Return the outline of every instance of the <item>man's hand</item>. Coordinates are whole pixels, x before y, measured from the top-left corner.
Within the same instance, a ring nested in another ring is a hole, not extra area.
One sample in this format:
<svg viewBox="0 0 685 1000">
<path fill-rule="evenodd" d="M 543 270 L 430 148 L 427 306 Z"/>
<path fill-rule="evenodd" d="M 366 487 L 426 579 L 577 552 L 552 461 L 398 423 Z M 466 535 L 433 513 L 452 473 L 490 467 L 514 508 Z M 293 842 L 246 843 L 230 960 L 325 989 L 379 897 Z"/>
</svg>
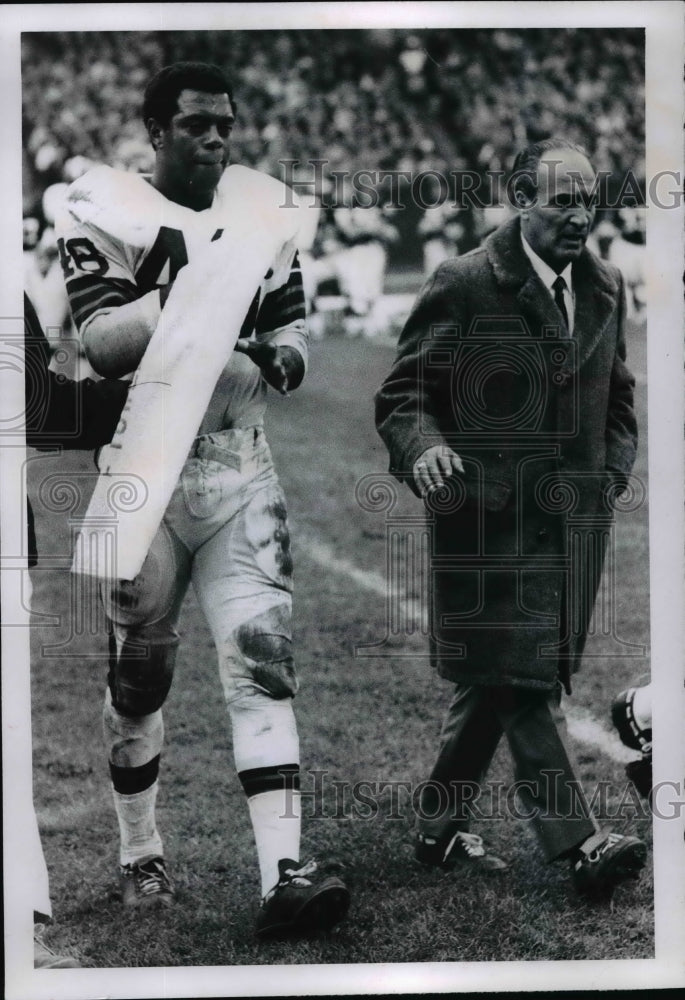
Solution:
<svg viewBox="0 0 685 1000">
<path fill-rule="evenodd" d="M 445 445 L 436 445 L 424 451 L 414 464 L 413 471 L 414 478 L 421 495 L 425 496 L 433 490 L 442 487 L 445 481 L 456 472 L 464 474 L 464 469 L 461 459 L 452 449 Z"/>
<path fill-rule="evenodd" d="M 297 387 L 301 381 L 304 374 L 304 364 L 298 352 L 287 346 L 275 346 L 271 344 L 239 339 L 236 344 L 235 350 L 248 356 L 260 369 L 267 382 L 275 389 L 284 396 L 288 396 L 288 389 Z"/>
</svg>

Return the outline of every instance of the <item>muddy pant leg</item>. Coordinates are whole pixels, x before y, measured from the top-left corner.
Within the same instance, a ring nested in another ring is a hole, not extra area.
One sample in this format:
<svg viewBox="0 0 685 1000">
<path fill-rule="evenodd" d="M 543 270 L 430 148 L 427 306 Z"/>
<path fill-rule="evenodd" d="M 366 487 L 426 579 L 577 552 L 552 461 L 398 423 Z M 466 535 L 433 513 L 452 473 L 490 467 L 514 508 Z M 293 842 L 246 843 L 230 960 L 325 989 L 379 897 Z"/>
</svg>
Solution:
<svg viewBox="0 0 685 1000">
<path fill-rule="evenodd" d="M 232 727 L 235 765 L 247 797 L 259 859 L 263 894 L 277 882 L 279 858 L 299 859 L 300 812 L 299 801 L 299 742 L 291 701 L 297 689 L 292 653 L 291 630 L 291 587 L 292 571 L 284 498 L 275 478 L 253 493 L 239 513 L 196 552 L 193 570 L 193 583 L 215 639 L 218 653 L 220 675 Z"/>
<path fill-rule="evenodd" d="M 108 686 L 103 713 L 103 733 L 108 755 L 115 804 L 121 835 L 120 861 L 125 864 L 162 851 L 162 844 L 154 821 L 159 766 L 164 733 L 162 707 L 170 688 L 179 639 L 176 624 L 189 577 L 190 559 L 186 549 L 168 528 L 162 523 L 139 575 L 132 582 L 121 581 L 103 588 L 103 602 L 111 626 Z"/>
</svg>

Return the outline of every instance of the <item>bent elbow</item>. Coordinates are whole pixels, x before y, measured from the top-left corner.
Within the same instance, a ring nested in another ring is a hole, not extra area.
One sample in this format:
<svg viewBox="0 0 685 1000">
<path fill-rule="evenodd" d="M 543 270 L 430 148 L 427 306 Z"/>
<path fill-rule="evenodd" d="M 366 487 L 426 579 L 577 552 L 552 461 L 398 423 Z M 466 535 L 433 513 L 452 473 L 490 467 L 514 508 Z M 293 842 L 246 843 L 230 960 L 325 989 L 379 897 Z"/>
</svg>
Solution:
<svg viewBox="0 0 685 1000">
<path fill-rule="evenodd" d="M 86 358 L 96 374 L 106 378 L 116 378 L 125 373 L 121 370 L 116 358 L 112 356 L 111 349 L 107 349 L 102 337 L 98 335 L 98 330 L 93 322 L 83 334 L 82 340 Z"/>
<path fill-rule="evenodd" d="M 135 360 L 129 356 L 126 350 L 126 344 L 121 342 L 122 338 L 117 335 L 117 330 L 113 328 L 109 314 L 102 314 L 92 320 L 81 333 L 85 355 L 95 373 L 105 378 L 119 378 L 131 372 L 136 366 Z"/>
</svg>

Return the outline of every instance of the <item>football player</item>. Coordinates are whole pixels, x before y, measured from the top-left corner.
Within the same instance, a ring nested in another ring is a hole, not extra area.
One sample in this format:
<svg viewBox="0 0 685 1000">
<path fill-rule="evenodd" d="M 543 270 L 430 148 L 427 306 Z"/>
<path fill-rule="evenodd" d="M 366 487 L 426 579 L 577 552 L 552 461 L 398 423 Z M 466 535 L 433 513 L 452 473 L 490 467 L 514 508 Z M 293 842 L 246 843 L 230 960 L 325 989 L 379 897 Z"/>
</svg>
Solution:
<svg viewBox="0 0 685 1000">
<path fill-rule="evenodd" d="M 307 350 L 304 298 L 297 252 L 279 253 L 267 271 L 242 322 L 239 342 L 220 376 L 173 495 L 139 575 L 133 580 L 103 584 L 102 598 L 111 628 L 111 659 L 104 710 L 104 732 L 120 834 L 120 879 L 125 906 L 150 908 L 171 905 L 174 894 L 154 813 L 164 733 L 162 707 L 171 685 L 179 639 L 177 624 L 184 594 L 191 580 L 217 648 L 220 677 L 231 722 L 235 765 L 247 799 L 260 868 L 262 901 L 257 920 L 258 936 L 334 926 L 346 913 L 350 896 L 343 882 L 315 861 L 300 863 L 299 744 L 292 703 L 297 687 L 291 644 L 292 565 L 285 503 L 263 430 L 268 385 L 283 394 L 298 387 L 305 373 Z M 220 68 L 200 63 L 178 63 L 162 69 L 146 87 L 142 114 L 156 159 L 151 177 L 97 166 L 71 185 L 58 243 L 71 306 L 89 362 L 102 376 L 119 377 L 136 371 L 180 270 L 212 241 L 223 238 L 229 144 L 236 111 L 229 83 Z M 191 329 L 198 352 L 213 330 Z"/>
<path fill-rule="evenodd" d="M 629 762 L 625 768 L 627 776 L 632 780 L 641 795 L 648 799 L 652 789 L 652 693 L 651 682 L 646 684 L 629 688 L 619 693 L 614 700 L 611 707 L 611 716 L 613 724 L 623 744 L 631 749 L 640 751 L 640 758 Z"/>
</svg>

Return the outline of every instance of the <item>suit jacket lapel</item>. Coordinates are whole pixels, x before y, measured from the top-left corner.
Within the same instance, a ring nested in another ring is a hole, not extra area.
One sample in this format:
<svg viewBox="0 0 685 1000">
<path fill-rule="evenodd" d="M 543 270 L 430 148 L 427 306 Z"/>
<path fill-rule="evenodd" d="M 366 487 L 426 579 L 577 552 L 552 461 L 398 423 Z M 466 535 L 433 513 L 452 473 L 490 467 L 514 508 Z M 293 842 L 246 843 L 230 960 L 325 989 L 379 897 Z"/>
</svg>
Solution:
<svg viewBox="0 0 685 1000">
<path fill-rule="evenodd" d="M 484 245 L 498 283 L 515 293 L 522 314 L 529 321 L 532 333 L 537 334 L 546 328 L 560 330 L 561 317 L 552 297 L 533 269 L 521 245 L 520 224 L 518 217 L 506 223 L 487 238 Z M 573 267 L 573 285 L 575 298 L 573 339 L 576 344 L 574 369 L 580 367 L 593 352 L 617 303 L 618 285 L 609 271 L 586 248 Z"/>
</svg>

